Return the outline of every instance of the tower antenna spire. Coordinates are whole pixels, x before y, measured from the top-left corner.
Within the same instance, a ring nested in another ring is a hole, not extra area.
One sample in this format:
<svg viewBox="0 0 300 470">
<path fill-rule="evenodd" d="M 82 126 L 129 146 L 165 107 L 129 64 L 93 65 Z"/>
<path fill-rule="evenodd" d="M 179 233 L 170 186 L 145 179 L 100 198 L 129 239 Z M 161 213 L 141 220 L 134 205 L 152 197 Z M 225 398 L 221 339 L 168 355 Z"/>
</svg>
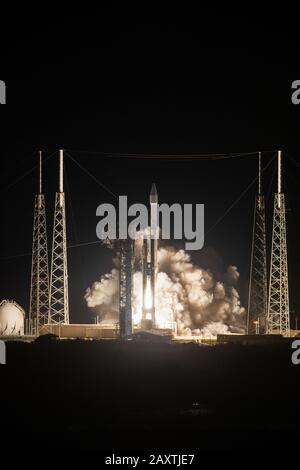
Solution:
<svg viewBox="0 0 300 470">
<path fill-rule="evenodd" d="M 261 152 L 259 152 L 259 160 L 258 158 L 259 164 L 259 180 L 258 195 L 261 196 L 262 184 L 260 183 L 262 183 L 261 166 Z"/>
<path fill-rule="evenodd" d="M 282 152 L 280 151 L 278 151 L 278 193 L 279 195 L 282 191 L 282 163 L 281 165 L 282 157 Z"/>
<path fill-rule="evenodd" d="M 64 152 L 65 151 L 61 150 L 59 152 L 59 192 L 62 193 L 64 192 L 63 185 L 63 164 Z"/>
<path fill-rule="evenodd" d="M 280 195 L 282 191 L 282 152 L 280 151 L 278 151 L 278 187 L 277 192 L 278 190 L 278 195 Z M 279 209 L 281 205 L 281 199 L 282 198 L 278 197 L 278 205 Z"/>
</svg>

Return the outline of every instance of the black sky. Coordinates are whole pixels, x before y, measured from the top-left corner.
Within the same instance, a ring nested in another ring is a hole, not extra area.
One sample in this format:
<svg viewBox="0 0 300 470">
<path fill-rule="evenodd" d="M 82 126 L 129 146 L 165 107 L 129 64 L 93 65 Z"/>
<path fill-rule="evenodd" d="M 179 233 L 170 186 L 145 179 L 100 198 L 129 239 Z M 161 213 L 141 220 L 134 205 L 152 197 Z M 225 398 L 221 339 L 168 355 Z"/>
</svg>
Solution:
<svg viewBox="0 0 300 470">
<path fill-rule="evenodd" d="M 34 16 L 27 12 L 7 16 L 7 29 L 2 37 L 1 79 L 6 81 L 8 103 L 0 109 L 3 130 L 1 138 L 2 185 L 1 283 L 0 298 L 14 298 L 28 309 L 30 278 L 30 256 L 10 258 L 31 251 L 33 199 L 36 187 L 36 176 L 34 172 L 16 182 L 35 162 L 37 150 L 44 149 L 45 158 L 58 149 L 63 148 L 115 194 L 127 194 L 130 202 L 146 202 L 152 181 L 156 181 L 160 202 L 205 203 L 205 223 L 208 231 L 256 176 L 256 159 L 254 155 L 217 161 L 185 158 L 179 159 L 132 159 L 125 157 L 124 153 L 157 154 L 202 154 L 263 152 L 264 165 L 272 158 L 274 150 L 280 148 L 285 151 L 285 186 L 287 196 L 291 310 L 300 312 L 300 298 L 296 288 L 299 275 L 299 256 L 297 247 L 299 226 L 298 207 L 299 151 L 298 136 L 300 109 L 291 104 L 291 82 L 299 77 L 294 69 L 294 40 L 283 31 L 290 23 L 281 18 L 281 24 L 274 20 L 268 22 L 257 13 L 255 20 L 246 14 L 225 15 L 215 10 L 191 13 L 186 18 L 150 21 L 145 14 L 137 12 L 130 19 L 119 14 L 96 9 L 87 13 L 79 11 L 36 11 Z M 255 184 L 225 218 L 208 233 L 203 252 L 193 254 L 194 261 L 218 271 L 225 270 L 228 264 L 236 264 L 241 274 L 240 292 L 245 301 L 248 276 Z M 115 202 L 110 194 L 90 179 L 70 158 L 66 156 L 66 177 L 68 240 L 70 245 L 95 240 L 96 206 L 102 202 Z M 94 245 L 69 250 L 71 321 L 84 321 L 90 318 L 83 301 L 85 288 L 111 268 L 111 253 Z M 52 226 L 52 214 L 57 173 L 57 161 L 54 155 L 45 164 L 45 192 L 47 197 L 49 240 Z M 266 171 L 265 186 L 268 208 L 268 227 L 270 231 L 274 187 L 273 166 Z M 108 154 L 121 153 L 119 158 Z"/>
</svg>

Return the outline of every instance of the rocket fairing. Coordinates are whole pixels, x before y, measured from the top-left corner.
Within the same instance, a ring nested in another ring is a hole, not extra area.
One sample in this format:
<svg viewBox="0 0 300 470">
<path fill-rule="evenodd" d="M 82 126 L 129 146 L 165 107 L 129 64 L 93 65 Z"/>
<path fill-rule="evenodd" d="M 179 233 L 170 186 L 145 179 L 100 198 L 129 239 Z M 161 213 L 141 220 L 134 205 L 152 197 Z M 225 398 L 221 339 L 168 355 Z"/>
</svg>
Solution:
<svg viewBox="0 0 300 470">
<path fill-rule="evenodd" d="M 150 193 L 150 227 L 146 232 L 143 242 L 142 256 L 143 262 L 142 264 L 143 268 L 142 272 L 143 274 L 143 296 L 142 319 L 142 327 L 147 329 L 154 328 L 156 323 L 155 318 L 155 294 L 157 273 L 158 269 L 157 262 L 158 240 L 159 236 L 158 205 L 158 196 L 155 184 L 153 184 Z"/>
</svg>

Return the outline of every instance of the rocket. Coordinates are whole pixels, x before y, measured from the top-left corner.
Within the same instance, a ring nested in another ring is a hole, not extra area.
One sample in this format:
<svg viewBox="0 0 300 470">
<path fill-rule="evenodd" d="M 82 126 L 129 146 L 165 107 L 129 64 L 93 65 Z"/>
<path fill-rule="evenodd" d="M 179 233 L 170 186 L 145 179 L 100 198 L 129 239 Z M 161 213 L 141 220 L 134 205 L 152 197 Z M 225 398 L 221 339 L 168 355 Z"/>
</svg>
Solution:
<svg viewBox="0 0 300 470">
<path fill-rule="evenodd" d="M 143 240 L 142 259 L 143 287 L 142 325 L 142 328 L 148 329 L 155 328 L 156 323 L 155 318 L 155 294 L 157 273 L 158 269 L 157 262 L 158 240 L 159 236 L 158 205 L 158 196 L 155 184 L 152 184 L 149 200 L 150 204 L 150 226 L 146 232 Z"/>
<path fill-rule="evenodd" d="M 150 244 L 151 274 L 150 278 L 151 282 L 151 288 L 153 312 L 153 327 L 155 327 L 155 295 L 157 272 L 158 269 L 157 262 L 158 240 L 159 236 L 158 208 L 158 196 L 156 187 L 153 182 L 150 194 L 150 212 L 151 216 L 150 237 Z"/>
</svg>

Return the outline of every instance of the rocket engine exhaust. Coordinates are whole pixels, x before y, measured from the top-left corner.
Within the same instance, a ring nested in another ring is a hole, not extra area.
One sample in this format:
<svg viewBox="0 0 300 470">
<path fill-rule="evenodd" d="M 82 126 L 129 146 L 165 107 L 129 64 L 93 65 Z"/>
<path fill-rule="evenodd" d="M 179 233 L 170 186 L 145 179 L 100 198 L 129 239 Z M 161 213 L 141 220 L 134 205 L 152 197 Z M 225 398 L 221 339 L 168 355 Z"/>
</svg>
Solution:
<svg viewBox="0 0 300 470">
<path fill-rule="evenodd" d="M 208 270 L 203 269 L 192 262 L 190 255 L 183 250 L 178 250 L 170 246 L 158 247 L 159 233 L 159 224 L 158 197 L 155 184 L 153 183 L 150 194 L 150 206 L 151 224 L 147 229 L 138 233 L 133 245 L 132 276 L 130 286 L 132 306 L 132 324 L 144 330 L 172 328 L 176 325 L 177 335 L 199 335 L 205 337 L 214 337 L 218 334 L 244 332 L 245 324 L 245 309 L 242 307 L 236 287 L 239 278 L 239 274 L 236 267 L 230 265 L 225 273 L 216 277 Z M 103 322 L 108 320 L 118 322 L 120 318 L 120 304 L 117 300 L 120 293 L 120 260 L 115 260 L 115 267 L 110 273 L 103 276 L 86 291 L 85 296 L 88 306 L 94 310 Z"/>
</svg>

